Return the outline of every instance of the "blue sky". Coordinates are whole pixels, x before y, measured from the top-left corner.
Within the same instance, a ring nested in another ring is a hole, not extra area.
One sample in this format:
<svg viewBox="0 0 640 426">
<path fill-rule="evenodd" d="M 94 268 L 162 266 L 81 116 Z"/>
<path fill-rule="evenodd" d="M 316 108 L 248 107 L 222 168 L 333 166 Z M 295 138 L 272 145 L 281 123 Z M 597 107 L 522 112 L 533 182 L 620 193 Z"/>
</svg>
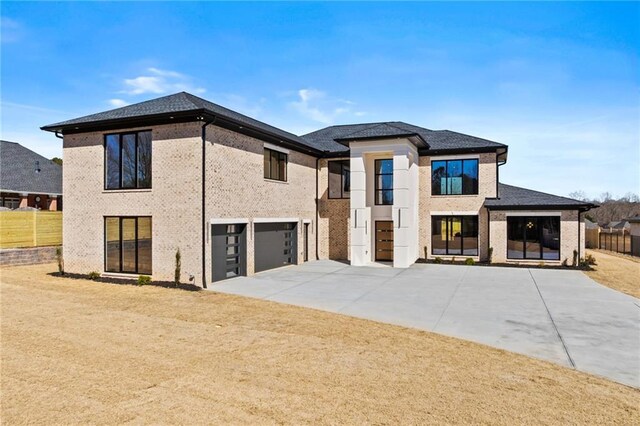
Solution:
<svg viewBox="0 0 640 426">
<path fill-rule="evenodd" d="M 501 181 L 563 195 L 579 189 L 594 197 L 607 190 L 616 195 L 640 191 L 640 3 L 319 3 L 18 3 L 2 1 L 1 84 L 2 120 L 1 137 L 21 143 L 49 157 L 62 155 L 60 140 L 38 129 L 43 125 L 185 90 L 300 135 L 333 124 L 400 120 L 434 129 L 449 129 L 505 143 L 510 147 L 508 164 L 501 168 Z"/>
</svg>

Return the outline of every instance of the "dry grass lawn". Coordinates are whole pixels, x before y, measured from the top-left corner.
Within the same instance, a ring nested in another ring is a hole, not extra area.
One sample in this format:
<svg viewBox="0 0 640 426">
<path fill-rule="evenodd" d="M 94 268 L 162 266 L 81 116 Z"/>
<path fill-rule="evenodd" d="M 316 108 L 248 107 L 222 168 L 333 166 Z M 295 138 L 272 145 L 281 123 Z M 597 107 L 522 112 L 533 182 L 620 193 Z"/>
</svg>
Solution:
<svg viewBox="0 0 640 426">
<path fill-rule="evenodd" d="M 3 424 L 108 424 L 121 423 L 194 424 L 215 423 L 430 424 L 437 423 L 512 424 L 640 424 L 640 391 L 549 363 L 454 338 L 317 311 L 222 294 L 108 284 L 48 276 L 54 265 L 4 268 L 1 273 L 1 419 Z"/>
<path fill-rule="evenodd" d="M 597 250 L 587 250 L 587 254 L 593 255 L 596 259 L 597 264 L 592 271 L 585 272 L 589 277 L 603 285 L 630 295 L 640 299 L 640 259 L 628 256 Z"/>
</svg>

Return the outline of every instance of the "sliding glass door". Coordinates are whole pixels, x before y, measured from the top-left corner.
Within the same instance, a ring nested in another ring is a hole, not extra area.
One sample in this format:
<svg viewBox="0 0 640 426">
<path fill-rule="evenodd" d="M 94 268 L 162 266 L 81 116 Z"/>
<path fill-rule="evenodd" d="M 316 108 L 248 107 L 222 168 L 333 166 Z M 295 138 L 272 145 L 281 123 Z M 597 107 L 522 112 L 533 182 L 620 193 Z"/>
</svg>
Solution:
<svg viewBox="0 0 640 426">
<path fill-rule="evenodd" d="M 507 217 L 507 259 L 559 260 L 560 260 L 560 216 L 543 216 L 539 217 L 519 216 Z"/>
</svg>

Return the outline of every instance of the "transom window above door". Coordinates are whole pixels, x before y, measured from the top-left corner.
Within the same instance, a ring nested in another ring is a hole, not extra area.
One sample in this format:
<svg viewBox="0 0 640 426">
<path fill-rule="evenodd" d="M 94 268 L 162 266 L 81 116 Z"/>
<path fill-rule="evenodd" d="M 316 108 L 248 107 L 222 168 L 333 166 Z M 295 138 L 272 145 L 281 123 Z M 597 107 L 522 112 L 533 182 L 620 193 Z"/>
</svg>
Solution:
<svg viewBox="0 0 640 426">
<path fill-rule="evenodd" d="M 393 205 L 393 159 L 377 159 L 374 164 L 375 170 L 375 205 Z"/>
</svg>

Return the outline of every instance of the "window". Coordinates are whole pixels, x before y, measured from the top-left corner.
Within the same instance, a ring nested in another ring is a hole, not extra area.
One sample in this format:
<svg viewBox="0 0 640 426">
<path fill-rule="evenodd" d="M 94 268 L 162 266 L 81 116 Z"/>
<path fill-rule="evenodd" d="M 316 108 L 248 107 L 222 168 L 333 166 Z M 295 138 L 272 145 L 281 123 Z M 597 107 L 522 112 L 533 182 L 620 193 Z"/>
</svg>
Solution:
<svg viewBox="0 0 640 426">
<path fill-rule="evenodd" d="M 546 217 L 507 217 L 507 258 L 512 259 L 560 260 L 560 217 L 556 216 L 548 216 Z"/>
<path fill-rule="evenodd" d="M 141 132 L 118 134 L 110 134 L 105 136 L 105 189 L 120 189 L 151 188 L 151 169 L 152 165 L 151 158 L 152 154 L 151 139 L 151 131 L 143 131 Z"/>
<path fill-rule="evenodd" d="M 105 271 L 126 273 L 147 274 L 152 274 L 152 250 L 151 217 L 105 217 Z"/>
<path fill-rule="evenodd" d="M 432 216 L 432 255 L 459 255 L 478 256 L 478 216 Z"/>
<path fill-rule="evenodd" d="M 375 205 L 393 205 L 393 159 L 384 159 L 382 160 L 375 160 Z"/>
<path fill-rule="evenodd" d="M 264 148 L 264 178 L 287 182 L 287 159 L 288 155 L 284 153 L 267 148 Z"/>
<path fill-rule="evenodd" d="M 328 165 L 329 173 L 329 198 L 333 199 L 344 198 L 350 198 L 350 160 L 342 160 L 340 161 L 329 161 Z"/>
<path fill-rule="evenodd" d="M 466 159 L 460 160 L 432 161 L 432 195 L 469 195 L 478 194 L 478 159 Z"/>
<path fill-rule="evenodd" d="M 3 201 L 2 205 L 10 209 L 15 209 L 19 208 L 20 203 L 20 199 L 19 198 L 9 197 L 3 197 Z"/>
</svg>

